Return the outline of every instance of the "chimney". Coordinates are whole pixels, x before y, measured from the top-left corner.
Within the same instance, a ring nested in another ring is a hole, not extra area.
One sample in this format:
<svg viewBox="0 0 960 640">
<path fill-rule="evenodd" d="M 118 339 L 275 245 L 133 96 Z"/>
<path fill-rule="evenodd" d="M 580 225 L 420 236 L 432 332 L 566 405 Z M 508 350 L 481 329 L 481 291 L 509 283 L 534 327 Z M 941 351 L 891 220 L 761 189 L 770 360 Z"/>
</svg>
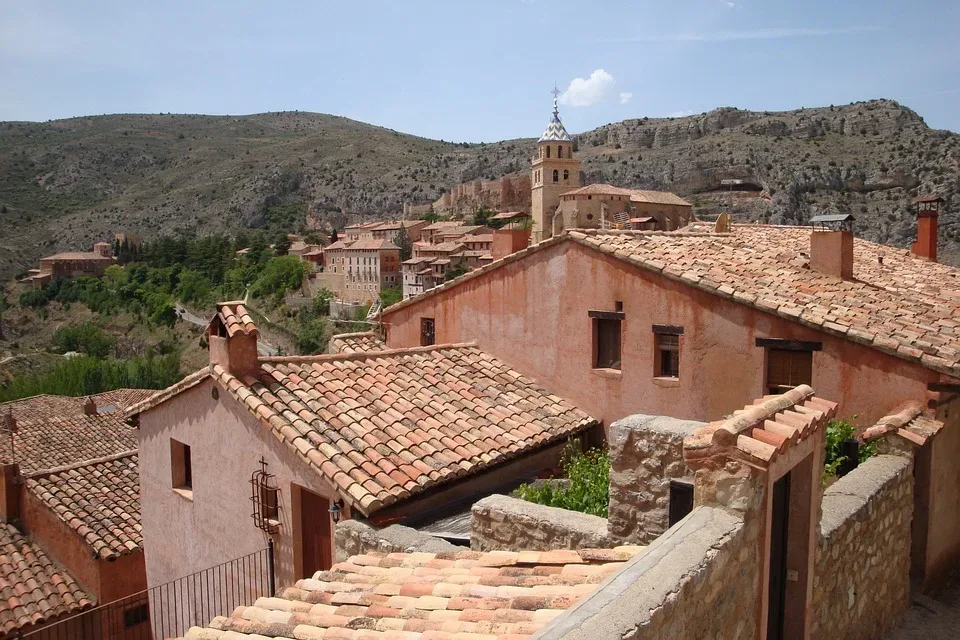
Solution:
<svg viewBox="0 0 960 640">
<path fill-rule="evenodd" d="M 853 280 L 853 250 L 854 244 L 853 223 L 854 219 L 851 214 L 817 216 L 810 220 L 815 226 L 811 234 L 810 245 L 810 268 L 826 275 L 846 280 Z"/>
<path fill-rule="evenodd" d="M 520 228 L 502 228 L 494 231 L 491 253 L 494 260 L 498 260 L 511 254 L 528 247 L 530 243 L 531 230 Z"/>
<path fill-rule="evenodd" d="M 0 438 L 9 438 L 11 446 L 11 461 L 0 465 L 0 520 L 6 524 L 19 519 L 19 509 L 20 473 L 19 466 L 15 460 L 16 453 L 14 439 L 17 429 L 16 422 L 9 407 L 0 418 Z"/>
<path fill-rule="evenodd" d="M 937 196 L 927 196 L 918 198 L 915 202 L 917 217 L 917 239 L 911 246 L 911 253 L 916 256 L 933 262 L 937 262 L 938 224 L 938 220 L 940 204 L 943 200 Z"/>
<path fill-rule="evenodd" d="M 219 364 L 234 376 L 255 375 L 259 370 L 259 356 L 257 348 L 258 331 L 251 317 L 245 308 L 243 301 L 217 303 L 218 312 L 208 326 L 209 358 L 211 364 Z"/>
<path fill-rule="evenodd" d="M 82 407 L 84 415 L 90 416 L 97 415 L 97 406 L 95 401 L 92 397 L 88 396 L 84 400 Z"/>
</svg>

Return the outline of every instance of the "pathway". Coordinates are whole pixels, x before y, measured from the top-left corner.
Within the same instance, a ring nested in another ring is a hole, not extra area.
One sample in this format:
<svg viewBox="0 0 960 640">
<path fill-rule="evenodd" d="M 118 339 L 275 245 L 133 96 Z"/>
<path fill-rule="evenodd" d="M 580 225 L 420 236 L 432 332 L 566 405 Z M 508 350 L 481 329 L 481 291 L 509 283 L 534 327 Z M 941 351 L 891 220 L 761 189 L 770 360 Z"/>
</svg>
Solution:
<svg viewBox="0 0 960 640">
<path fill-rule="evenodd" d="M 952 640 L 960 637 L 960 580 L 954 580 L 953 584 L 947 588 L 935 598 L 923 596 L 915 597 L 913 604 L 900 628 L 887 636 L 885 640 Z"/>
</svg>

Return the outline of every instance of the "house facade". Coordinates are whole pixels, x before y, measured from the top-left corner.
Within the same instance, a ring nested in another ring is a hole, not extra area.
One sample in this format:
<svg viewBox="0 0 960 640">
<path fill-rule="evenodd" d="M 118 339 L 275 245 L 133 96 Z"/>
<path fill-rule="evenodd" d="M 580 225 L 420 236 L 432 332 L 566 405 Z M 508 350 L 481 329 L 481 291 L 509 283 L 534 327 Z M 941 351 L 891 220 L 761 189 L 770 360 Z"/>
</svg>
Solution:
<svg viewBox="0 0 960 640">
<path fill-rule="evenodd" d="M 82 277 L 102 277 L 107 267 L 114 263 L 112 244 L 105 242 L 95 243 L 91 252 L 64 252 L 41 258 L 39 269 L 30 270 L 28 276 L 19 282 L 38 289 L 56 280 L 67 280 Z"/>
</svg>

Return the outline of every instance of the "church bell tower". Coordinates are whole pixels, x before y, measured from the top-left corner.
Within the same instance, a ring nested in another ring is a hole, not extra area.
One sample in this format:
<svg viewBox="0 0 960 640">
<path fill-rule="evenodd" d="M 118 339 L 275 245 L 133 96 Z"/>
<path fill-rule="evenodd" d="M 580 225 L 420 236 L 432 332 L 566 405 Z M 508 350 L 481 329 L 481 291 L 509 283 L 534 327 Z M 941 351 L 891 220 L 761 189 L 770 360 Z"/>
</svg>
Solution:
<svg viewBox="0 0 960 640">
<path fill-rule="evenodd" d="M 555 88 L 553 92 L 553 117 L 538 142 L 537 149 L 532 161 L 531 188 L 531 216 L 533 221 L 532 240 L 535 243 L 552 236 L 553 224 L 553 216 L 560 202 L 560 195 L 566 192 L 580 187 L 580 162 L 573 157 L 573 141 L 565 129 L 559 117 L 557 99 L 560 92 Z"/>
</svg>

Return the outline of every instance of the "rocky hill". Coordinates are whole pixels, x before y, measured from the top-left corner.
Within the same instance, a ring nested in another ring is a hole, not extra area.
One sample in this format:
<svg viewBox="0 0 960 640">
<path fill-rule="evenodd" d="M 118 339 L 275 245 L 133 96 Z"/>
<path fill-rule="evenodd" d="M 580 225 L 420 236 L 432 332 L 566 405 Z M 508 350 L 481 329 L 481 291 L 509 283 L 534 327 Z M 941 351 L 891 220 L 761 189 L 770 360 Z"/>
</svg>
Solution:
<svg viewBox="0 0 960 640">
<path fill-rule="evenodd" d="M 292 229 L 341 227 L 352 221 L 397 215 L 404 203 L 429 204 L 456 183 L 527 171 L 534 144 L 533 138 L 486 144 L 458 144 L 421 138 L 335 116 L 292 112 L 247 116 L 131 115 L 88 117 L 42 123 L 0 122 L 0 275 L 8 278 L 55 249 L 80 248 L 120 231 L 152 237 L 163 233 L 208 233 L 240 227 L 284 226 Z M 960 135 L 929 129 L 916 113 L 892 101 L 882 101 L 784 112 L 754 112 L 725 108 L 686 118 L 628 120 L 579 134 L 576 139 L 587 182 L 603 181 L 624 186 L 672 190 L 690 199 L 704 215 L 732 208 L 737 219 L 799 223 L 818 213 L 848 211 L 856 214 L 858 235 L 904 247 L 914 234 L 908 203 L 918 193 L 936 193 L 948 199 L 947 212 L 940 220 L 943 258 L 960 263 L 960 175 Z M 275 204 L 293 204 L 294 218 L 269 219 Z M 735 192 L 727 192 L 720 181 L 732 178 L 744 181 Z"/>
</svg>

